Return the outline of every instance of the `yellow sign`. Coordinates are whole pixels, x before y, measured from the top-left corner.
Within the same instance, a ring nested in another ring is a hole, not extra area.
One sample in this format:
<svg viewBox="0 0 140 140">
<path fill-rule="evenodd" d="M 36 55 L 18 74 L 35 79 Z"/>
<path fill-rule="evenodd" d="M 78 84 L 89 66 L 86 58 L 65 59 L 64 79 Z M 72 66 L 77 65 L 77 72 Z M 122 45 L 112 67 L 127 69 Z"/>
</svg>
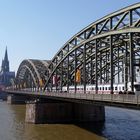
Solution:
<svg viewBox="0 0 140 140">
<path fill-rule="evenodd" d="M 39 83 L 42 88 L 43 86 L 43 81 L 44 80 L 40 79 Z"/>
<path fill-rule="evenodd" d="M 76 82 L 79 83 L 81 82 L 81 71 L 78 69 L 77 68 L 76 75 Z"/>
</svg>

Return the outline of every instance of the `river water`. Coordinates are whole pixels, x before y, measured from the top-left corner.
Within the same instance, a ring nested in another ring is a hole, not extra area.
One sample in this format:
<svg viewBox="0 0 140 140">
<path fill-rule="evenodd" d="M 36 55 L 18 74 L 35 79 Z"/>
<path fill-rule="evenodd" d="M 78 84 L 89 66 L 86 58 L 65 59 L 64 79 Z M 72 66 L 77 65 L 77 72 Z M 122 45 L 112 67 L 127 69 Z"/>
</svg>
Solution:
<svg viewBox="0 0 140 140">
<path fill-rule="evenodd" d="M 106 120 L 104 124 L 99 123 L 93 124 L 75 124 L 77 125 L 69 124 L 37 124 L 39 125 L 25 123 L 25 105 L 10 105 L 5 102 L 0 101 L 0 140 L 107 140 L 140 140 L 140 111 L 118 108 L 106 107 Z"/>
</svg>

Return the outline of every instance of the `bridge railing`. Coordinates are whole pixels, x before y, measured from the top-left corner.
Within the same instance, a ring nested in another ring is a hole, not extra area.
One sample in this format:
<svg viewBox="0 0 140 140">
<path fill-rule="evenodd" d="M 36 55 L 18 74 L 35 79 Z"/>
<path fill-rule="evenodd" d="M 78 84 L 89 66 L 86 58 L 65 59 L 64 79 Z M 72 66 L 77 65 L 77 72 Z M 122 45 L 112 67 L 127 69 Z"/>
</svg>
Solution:
<svg viewBox="0 0 140 140">
<path fill-rule="evenodd" d="M 99 94 L 91 93 L 93 94 L 87 93 L 75 93 L 59 92 L 50 92 L 38 90 L 27 89 L 23 89 L 22 91 L 22 89 L 18 90 L 9 89 L 6 91 L 12 92 L 13 90 L 13 93 L 29 94 L 42 95 L 47 96 L 51 96 L 67 98 L 78 99 L 85 100 L 89 100 L 100 101 L 109 102 L 124 103 L 131 104 L 135 104 L 139 105 L 140 103 L 140 94 L 135 95 L 127 94 Z"/>
<path fill-rule="evenodd" d="M 52 92 L 44 92 L 46 93 L 42 93 L 47 95 L 50 96 L 60 97 L 69 98 L 83 99 L 90 100 L 103 101 L 112 102 L 125 103 L 136 104 L 140 104 L 140 95 L 136 95 L 124 94 L 89 94 L 85 93 L 87 94 L 82 93 L 78 94 L 77 92 L 77 94 L 73 93 L 68 93 Z"/>
</svg>

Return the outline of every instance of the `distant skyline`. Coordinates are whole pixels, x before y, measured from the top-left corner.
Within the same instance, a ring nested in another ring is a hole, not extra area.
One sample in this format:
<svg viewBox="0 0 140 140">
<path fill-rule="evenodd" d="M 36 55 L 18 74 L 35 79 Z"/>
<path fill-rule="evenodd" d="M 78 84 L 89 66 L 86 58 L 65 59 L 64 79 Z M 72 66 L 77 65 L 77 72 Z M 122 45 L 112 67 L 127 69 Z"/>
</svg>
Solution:
<svg viewBox="0 0 140 140">
<path fill-rule="evenodd" d="M 136 3 L 140 2 L 139 0 L 100 0 L 96 1 L 92 0 L 0 0 L 0 60 L 0 65 L 4 57 L 6 46 L 7 46 L 9 60 L 10 62 L 10 71 L 17 71 L 20 64 L 24 59 L 34 59 L 47 60 L 51 60 L 57 52 L 71 37 L 84 28 L 93 22 L 111 13 L 128 6 Z"/>
</svg>

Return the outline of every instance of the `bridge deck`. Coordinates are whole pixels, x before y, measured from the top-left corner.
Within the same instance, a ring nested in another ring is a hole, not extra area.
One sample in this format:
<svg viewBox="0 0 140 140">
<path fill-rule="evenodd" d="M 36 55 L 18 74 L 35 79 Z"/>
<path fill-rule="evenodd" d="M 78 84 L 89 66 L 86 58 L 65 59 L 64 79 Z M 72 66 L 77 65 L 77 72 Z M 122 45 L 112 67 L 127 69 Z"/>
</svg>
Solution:
<svg viewBox="0 0 140 140">
<path fill-rule="evenodd" d="M 63 100 L 73 102 L 87 103 L 100 105 L 109 106 L 123 107 L 128 108 L 140 109 L 140 95 L 136 95 L 122 94 L 92 94 L 76 93 L 68 93 L 52 92 L 34 91 L 27 91 L 21 90 L 17 91 L 13 90 L 6 90 L 7 93 L 15 94 L 26 95 L 33 95 L 39 97 L 48 98 L 52 99 Z"/>
</svg>

